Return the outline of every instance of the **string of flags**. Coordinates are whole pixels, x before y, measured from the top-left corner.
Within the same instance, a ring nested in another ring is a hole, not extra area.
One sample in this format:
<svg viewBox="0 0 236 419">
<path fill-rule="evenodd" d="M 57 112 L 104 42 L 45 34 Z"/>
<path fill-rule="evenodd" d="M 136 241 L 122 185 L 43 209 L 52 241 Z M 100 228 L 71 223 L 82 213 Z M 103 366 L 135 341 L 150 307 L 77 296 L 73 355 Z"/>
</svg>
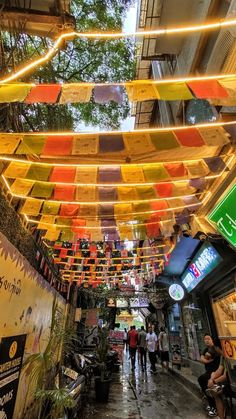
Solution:
<svg viewBox="0 0 236 419">
<path fill-rule="evenodd" d="M 0 133 L 0 154 L 35 155 L 42 157 L 59 156 L 57 157 L 74 156 L 101 156 L 108 157 L 111 155 L 117 155 L 124 160 L 125 155 L 139 156 L 138 155 L 165 151 L 172 152 L 174 157 L 177 149 L 212 147 L 219 147 L 229 143 L 229 132 L 232 136 L 232 128 L 234 128 L 234 123 L 231 125 L 222 123 L 222 126 L 216 126 L 207 124 L 199 126 L 186 126 L 182 128 L 172 128 L 165 130 L 157 129 L 152 130 L 124 132 L 90 133 L 72 133 L 66 134 L 62 133 L 54 134 L 46 133 L 42 134 L 10 133 Z"/>
<path fill-rule="evenodd" d="M 115 84 L 76 83 L 58 84 L 13 83 L 0 84 L 0 103 L 22 102 L 26 104 L 44 103 L 51 104 L 86 103 L 93 99 L 94 103 L 103 104 L 111 100 L 121 105 L 126 95 L 131 102 L 151 100 L 163 100 L 167 101 L 178 100 L 205 99 L 229 101 L 235 100 L 236 84 L 236 75 L 226 75 L 225 77 L 217 76 L 215 78 L 197 77 L 196 80 L 193 78 L 174 81 L 141 80 L 137 80 Z"/>
</svg>

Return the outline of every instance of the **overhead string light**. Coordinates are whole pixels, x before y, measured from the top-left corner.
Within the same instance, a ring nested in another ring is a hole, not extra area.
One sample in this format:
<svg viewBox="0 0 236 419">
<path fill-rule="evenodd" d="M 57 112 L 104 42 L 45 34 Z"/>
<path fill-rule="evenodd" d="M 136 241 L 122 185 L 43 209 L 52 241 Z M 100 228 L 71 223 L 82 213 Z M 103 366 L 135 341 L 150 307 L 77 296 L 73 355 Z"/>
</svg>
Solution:
<svg viewBox="0 0 236 419">
<path fill-rule="evenodd" d="M 0 83 L 6 83 L 11 82 L 25 75 L 36 68 L 44 64 L 54 57 L 53 56 L 57 54 L 62 46 L 67 41 L 71 41 L 76 38 L 101 40 L 116 39 L 132 37 L 155 36 L 159 37 L 162 36 L 181 35 L 214 30 L 218 30 L 224 28 L 236 26 L 236 19 L 225 19 L 220 21 L 199 24 L 195 24 L 190 26 L 163 28 L 152 30 L 148 30 L 133 32 L 79 32 L 73 31 L 61 34 L 56 40 L 53 46 L 49 49 L 45 55 L 29 63 L 25 64 L 22 68 L 17 70 L 13 73 L 1 79 Z"/>
</svg>

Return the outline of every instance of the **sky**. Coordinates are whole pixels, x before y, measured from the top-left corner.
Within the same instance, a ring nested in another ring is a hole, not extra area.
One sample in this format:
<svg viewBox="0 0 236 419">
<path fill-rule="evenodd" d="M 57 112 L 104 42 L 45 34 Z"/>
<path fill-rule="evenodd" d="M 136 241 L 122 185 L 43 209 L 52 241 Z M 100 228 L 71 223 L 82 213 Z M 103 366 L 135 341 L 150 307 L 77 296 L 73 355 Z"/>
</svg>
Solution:
<svg viewBox="0 0 236 419">
<path fill-rule="evenodd" d="M 129 10 L 124 21 L 123 28 L 122 27 L 123 32 L 134 32 L 136 28 L 137 5 L 137 1 Z M 129 117 L 125 119 L 121 125 L 121 130 L 126 130 L 128 131 L 133 129 L 134 127 L 134 117 Z M 87 126 L 83 123 L 82 123 L 77 126 L 77 130 L 81 132 L 93 132 L 101 130 L 99 127 L 95 126 Z"/>
</svg>

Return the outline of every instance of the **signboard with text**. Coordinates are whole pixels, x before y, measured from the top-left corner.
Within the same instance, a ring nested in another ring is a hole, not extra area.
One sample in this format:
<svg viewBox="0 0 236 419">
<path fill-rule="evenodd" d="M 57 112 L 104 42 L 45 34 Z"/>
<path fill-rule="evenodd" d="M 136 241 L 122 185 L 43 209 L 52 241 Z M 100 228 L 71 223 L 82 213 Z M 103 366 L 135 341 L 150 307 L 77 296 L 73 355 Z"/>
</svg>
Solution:
<svg viewBox="0 0 236 419">
<path fill-rule="evenodd" d="M 9 419 L 13 417 L 14 410 L 18 387 L 20 374 L 24 352 L 26 338 L 26 334 L 23 335 L 7 337 L 2 337 L 0 344 L 0 409 L 1 417 Z"/>
<path fill-rule="evenodd" d="M 221 257 L 215 249 L 210 243 L 205 242 L 197 253 L 193 258 L 191 263 L 183 274 L 181 279 L 183 284 L 186 288 L 188 292 L 192 291 L 208 274 L 216 268 L 223 259 Z"/>
<path fill-rule="evenodd" d="M 236 184 L 230 190 L 226 196 L 219 203 L 209 215 L 208 217 L 209 221 L 213 223 L 217 229 L 225 239 L 229 241 L 236 248 Z"/>
</svg>

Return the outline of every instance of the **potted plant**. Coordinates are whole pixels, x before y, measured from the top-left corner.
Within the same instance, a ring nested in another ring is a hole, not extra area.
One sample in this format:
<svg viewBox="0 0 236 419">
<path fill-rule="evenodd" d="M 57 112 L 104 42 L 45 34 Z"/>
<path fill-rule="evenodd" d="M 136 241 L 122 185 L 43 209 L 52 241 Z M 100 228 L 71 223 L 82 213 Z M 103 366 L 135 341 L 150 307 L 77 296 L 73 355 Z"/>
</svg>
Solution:
<svg viewBox="0 0 236 419">
<path fill-rule="evenodd" d="M 95 386 L 96 400 L 100 402 L 106 402 L 108 401 L 110 386 L 110 377 L 107 368 L 107 354 L 109 349 L 109 345 L 108 338 L 109 330 L 105 327 L 98 327 L 98 340 L 97 353 L 99 376 L 95 377 Z"/>
</svg>

